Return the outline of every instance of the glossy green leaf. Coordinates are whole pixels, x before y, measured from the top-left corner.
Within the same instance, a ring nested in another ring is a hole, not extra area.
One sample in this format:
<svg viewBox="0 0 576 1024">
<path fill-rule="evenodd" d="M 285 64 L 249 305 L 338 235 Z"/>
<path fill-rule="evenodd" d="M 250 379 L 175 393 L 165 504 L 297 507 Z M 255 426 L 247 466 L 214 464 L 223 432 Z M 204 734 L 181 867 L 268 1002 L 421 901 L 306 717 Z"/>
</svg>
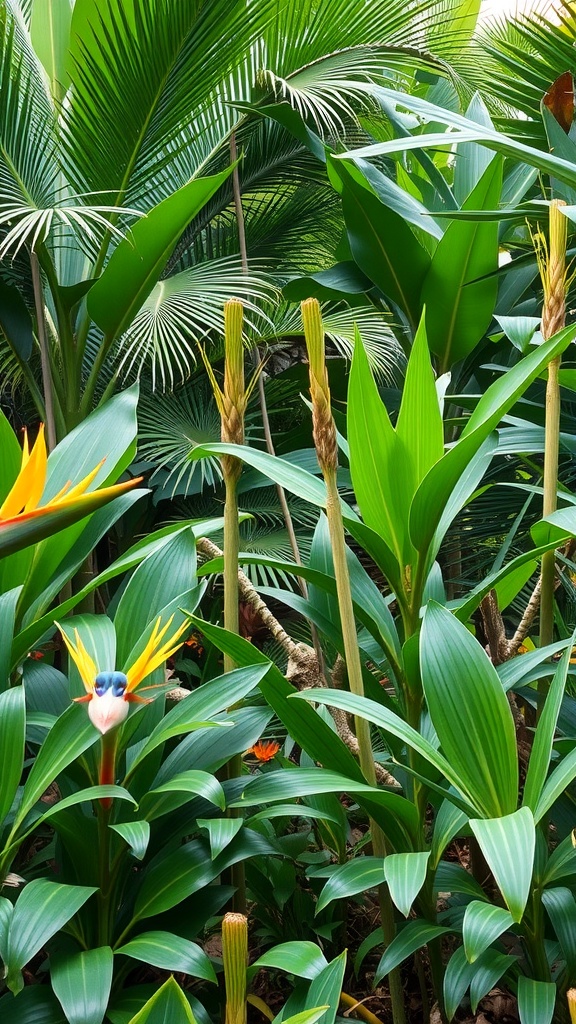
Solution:
<svg viewBox="0 0 576 1024">
<path fill-rule="evenodd" d="M 210 846 L 211 857 L 213 861 L 231 842 L 243 826 L 243 820 L 240 818 L 224 818 L 202 819 L 198 818 L 197 823 L 199 827 L 207 830 Z"/>
<path fill-rule="evenodd" d="M 430 349 L 439 356 L 442 373 L 467 356 L 479 342 L 490 324 L 497 296 L 498 282 L 495 272 L 498 266 L 498 222 L 470 222 L 454 220 L 448 227 L 438 245 L 422 287 L 422 302 L 426 309 L 426 328 Z M 485 170 L 480 180 L 464 204 L 464 209 L 492 209 L 498 206 L 502 185 L 502 161 L 494 158 Z"/>
<path fill-rule="evenodd" d="M 290 941 L 274 946 L 255 961 L 252 967 L 257 968 L 267 967 L 279 969 L 296 976 L 312 980 L 327 966 L 327 962 L 321 950 L 315 943 L 308 941 Z"/>
<path fill-rule="evenodd" d="M 533 741 L 524 789 L 523 805 L 530 807 L 535 815 L 549 769 L 558 717 L 565 689 L 572 647 L 576 642 L 576 633 L 574 633 L 570 642 L 559 663 L 550 686 Z"/>
<path fill-rule="evenodd" d="M 512 926 L 513 922 L 511 913 L 503 908 L 479 901 L 472 901 L 466 908 L 463 923 L 463 937 L 465 953 L 469 962 L 473 963 L 501 934 Z"/>
<path fill-rule="evenodd" d="M 0 998 L 0 1018 L 4 1024 L 67 1024 L 66 1019 L 58 1002 L 49 987 L 44 985 L 27 986 L 16 997 L 9 992 Z"/>
<path fill-rule="evenodd" d="M 72 15 L 72 5 L 69 0 L 33 0 L 30 27 L 30 33 L 32 45 L 48 76 L 52 97 L 58 102 L 62 101 L 68 85 L 68 78 L 66 67 Z"/>
<path fill-rule="evenodd" d="M 540 822 L 553 806 L 559 797 L 576 777 L 576 747 L 566 755 L 550 774 L 545 782 L 534 813 L 534 819 L 536 823 Z"/>
<path fill-rule="evenodd" d="M 404 916 L 408 917 L 414 901 L 424 884 L 430 853 L 405 853 L 403 854 L 389 854 L 385 860 L 385 874 L 392 901 Z"/>
<path fill-rule="evenodd" d="M 216 983 L 216 974 L 209 958 L 199 945 L 171 932 L 161 931 L 151 931 L 143 933 L 115 950 L 115 954 L 122 954 L 164 970 L 184 973 L 194 977 Z"/>
<path fill-rule="evenodd" d="M 129 1024 L 177 1024 L 196 1024 L 190 1005 L 183 992 L 172 975 L 151 997 L 145 1004 L 131 1019 Z"/>
<path fill-rule="evenodd" d="M 140 803 L 140 812 L 149 822 L 164 812 L 164 801 L 167 794 L 178 793 L 200 796 L 222 809 L 225 807 L 225 797 L 220 783 L 214 776 L 204 771 L 188 770 L 173 777 L 168 781 L 150 790 L 145 794 Z"/>
<path fill-rule="evenodd" d="M 516 963 L 516 957 L 500 953 L 492 949 L 487 949 L 473 965 L 476 969 L 470 984 L 470 996 L 473 1013 L 475 1013 L 479 1002 L 498 982 L 505 972 Z"/>
<path fill-rule="evenodd" d="M 314 1008 L 305 1010 L 298 1013 L 287 1018 L 283 1021 L 283 1024 L 316 1024 L 320 1021 L 328 1007 L 324 1006 Z"/>
<path fill-rule="evenodd" d="M 330 962 L 312 979 L 307 996 L 307 1002 L 314 1007 L 324 1005 L 328 1007 L 319 1019 L 322 1024 L 334 1024 L 339 1006 L 345 971 L 347 954 L 345 950 L 340 956 Z"/>
<path fill-rule="evenodd" d="M 112 981 L 113 967 L 113 953 L 111 947 L 105 946 L 74 953 L 62 954 L 51 959 L 50 977 L 53 989 L 65 1013 L 69 1024 L 102 1024 L 108 1003 Z"/>
<path fill-rule="evenodd" d="M 21 990 L 24 984 L 21 973 L 22 968 L 27 964 L 53 935 L 68 921 L 96 890 L 92 888 L 59 884 L 42 879 L 35 879 L 26 886 L 17 900 L 10 927 L 6 960 L 8 976 L 7 983 L 11 991 L 16 994 Z"/>
<path fill-rule="evenodd" d="M 462 893 L 470 896 L 477 900 L 485 900 L 486 896 L 481 886 L 468 871 L 459 864 L 448 860 L 440 861 L 434 875 L 434 891 L 441 893 Z"/>
<path fill-rule="evenodd" d="M 243 807 L 296 797 L 326 793 L 348 792 L 369 797 L 375 804 L 379 804 L 390 814 L 396 815 L 406 827 L 413 828 L 413 811 L 408 802 L 398 795 L 322 768 L 311 768 L 269 773 L 264 776 L 257 777 L 246 786 L 240 799 L 232 802 L 231 806 Z M 307 691 L 315 695 L 318 691 Z"/>
<path fill-rule="evenodd" d="M 218 862 L 211 861 L 204 846 L 197 842 L 191 842 L 170 853 L 157 856 L 148 866 L 142 876 L 141 883 L 135 902 L 134 921 L 150 917 L 169 909 L 210 883 L 219 873 Z"/>
<path fill-rule="evenodd" d="M 518 1010 L 521 1024 L 551 1024 L 554 1013 L 557 990 L 556 985 L 552 982 L 545 982 L 536 980 L 520 975 L 518 979 Z"/>
<path fill-rule="evenodd" d="M 129 823 L 123 823 L 109 826 L 130 846 L 132 856 L 139 861 L 143 860 L 149 843 L 150 835 L 150 825 L 148 821 L 142 820 Z"/>
<path fill-rule="evenodd" d="M 161 721 L 152 732 L 132 763 L 131 773 L 147 755 L 172 736 L 183 734 L 201 726 L 222 727 L 222 723 L 209 723 L 208 719 L 240 701 L 260 684 L 267 673 L 269 662 L 257 664 L 249 663 L 243 667 L 226 674 L 196 690 L 177 704 Z"/>
<path fill-rule="evenodd" d="M 429 471 L 444 455 L 444 432 L 434 373 L 432 367 L 426 331 L 425 319 L 423 315 L 413 342 L 406 372 L 400 409 L 396 426 L 396 433 L 409 456 L 413 477 L 410 489 L 413 495 Z"/>
<path fill-rule="evenodd" d="M 461 778 L 457 771 L 453 769 L 448 760 L 441 755 L 430 743 L 399 716 L 371 700 L 348 693 L 333 690 L 328 693 L 318 688 L 294 694 L 294 699 L 311 700 L 321 704 L 341 708 L 351 714 L 357 715 L 375 724 L 404 742 L 417 752 L 446 778 L 469 804 L 472 808 L 473 797 L 466 792 Z"/>
<path fill-rule="evenodd" d="M 32 320 L 30 313 L 18 288 L 0 278 L 0 327 L 3 334 L 20 361 L 27 362 L 32 354 L 34 338 Z M 44 0 L 46 4 L 50 0 Z"/>
<path fill-rule="evenodd" d="M 24 689 L 22 685 L 0 693 L 0 777 L 2 781 L 0 789 L 0 825 L 10 810 L 20 782 L 24 763 L 26 724 L 26 710 Z"/>
<path fill-rule="evenodd" d="M 25 784 L 14 827 L 20 824 L 39 798 L 63 770 L 99 739 L 100 735 L 89 720 L 84 707 L 72 704 L 55 723 L 41 747 Z"/>
<path fill-rule="evenodd" d="M 408 923 L 402 928 L 388 946 L 377 967 L 373 984 L 377 985 L 381 979 L 415 952 L 434 939 L 448 933 L 451 929 L 423 921 L 416 920 Z"/>
<path fill-rule="evenodd" d="M 431 867 L 436 868 L 439 864 L 442 854 L 449 843 L 463 828 L 467 823 L 468 818 L 462 811 L 449 800 L 444 800 L 441 805 L 435 817 L 431 851 Z"/>
<path fill-rule="evenodd" d="M 423 688 L 431 718 L 439 738 L 442 751 L 461 780 L 465 790 L 473 796 L 475 803 L 486 817 L 499 817 L 510 812 L 517 806 L 518 770 L 515 729 L 510 707 L 496 671 L 481 646 L 463 625 L 442 606 L 430 602 L 425 613 L 420 642 L 420 660 Z"/>
<path fill-rule="evenodd" d="M 567 887 L 556 887 L 543 890 L 541 897 L 561 947 L 566 962 L 568 974 L 571 978 L 576 971 L 576 901 L 572 892 Z"/>
<path fill-rule="evenodd" d="M 529 894 L 532 875 L 535 846 L 535 828 L 533 815 L 529 808 L 524 807 L 519 810 L 505 816 L 488 820 L 470 820 L 470 825 L 515 922 L 521 921 Z"/>
<path fill-rule="evenodd" d="M 572 836 L 569 835 L 555 848 L 547 861 L 542 878 L 542 886 L 549 885 L 562 879 L 566 879 L 576 876 L 576 849 L 572 841 Z"/>
<path fill-rule="evenodd" d="M 476 143 L 467 143 L 457 147 L 454 168 L 454 183 L 453 190 L 458 203 L 462 205 L 479 182 L 489 164 L 496 157 L 490 151 Z M 492 129 L 494 128 L 489 112 L 480 95 L 476 93 L 473 97 L 464 115 L 472 121 Z M 480 6 L 478 0 L 474 0 L 476 15 Z M 470 0 L 465 0 L 464 7 L 470 7 Z M 453 15 L 460 20 L 459 12 Z M 457 33 L 460 34 L 460 26 Z"/>
<path fill-rule="evenodd" d="M 149 213 L 134 224 L 128 237 L 122 240 L 115 249 L 102 275 L 88 293 L 87 304 L 90 315 L 110 341 L 118 337 L 127 329 L 158 280 L 175 245 L 190 222 L 226 180 L 232 171 L 231 167 L 220 173 L 206 178 L 195 178 L 154 207 Z"/>
<path fill-rule="evenodd" d="M 191 530 L 185 530 L 174 535 L 158 550 L 143 560 L 132 575 L 118 603 L 114 616 L 114 622 L 118 643 L 117 657 L 118 665 L 129 664 L 133 659 L 137 640 L 157 618 L 165 607 L 176 597 L 193 587 L 196 568 L 196 540 Z M 175 620 L 168 635 L 177 627 Z"/>
<path fill-rule="evenodd" d="M 346 898 L 376 887 L 384 883 L 386 879 L 385 858 L 367 856 L 365 857 L 358 857 L 344 864 L 338 865 L 331 873 L 318 898 L 316 909 L 317 914 L 334 900 Z"/>
<path fill-rule="evenodd" d="M 90 487 L 91 492 L 98 486 L 114 483 L 131 462 L 134 454 L 137 431 L 136 413 L 139 391 L 138 385 L 134 385 L 116 395 L 91 413 L 60 442 L 48 458 L 47 482 L 42 502 L 54 497 L 70 480 L 79 481 L 103 462 Z"/>
<path fill-rule="evenodd" d="M 446 967 L 443 983 L 443 989 L 446 1019 L 450 1022 L 459 1006 L 469 986 L 475 970 L 475 965 L 469 963 L 464 952 L 464 947 L 460 946 L 453 953 Z"/>
<path fill-rule="evenodd" d="M 420 319 L 420 288 L 430 265 L 430 256 L 417 239 L 405 219 L 379 199 L 358 169 L 330 159 L 328 165 L 333 184 L 341 192 L 343 212 L 351 250 L 358 265 L 386 296 L 401 308 L 414 327 Z"/>
<path fill-rule="evenodd" d="M 412 456 L 406 445 L 406 441 L 394 430 L 377 388 L 361 340 L 356 340 L 349 381 L 347 414 L 348 438 L 350 449 L 350 467 L 356 498 L 366 525 L 379 533 L 385 542 L 394 552 L 399 565 L 407 565 L 411 560 L 407 536 L 408 512 L 412 498 L 412 486 L 413 479 Z"/>
</svg>

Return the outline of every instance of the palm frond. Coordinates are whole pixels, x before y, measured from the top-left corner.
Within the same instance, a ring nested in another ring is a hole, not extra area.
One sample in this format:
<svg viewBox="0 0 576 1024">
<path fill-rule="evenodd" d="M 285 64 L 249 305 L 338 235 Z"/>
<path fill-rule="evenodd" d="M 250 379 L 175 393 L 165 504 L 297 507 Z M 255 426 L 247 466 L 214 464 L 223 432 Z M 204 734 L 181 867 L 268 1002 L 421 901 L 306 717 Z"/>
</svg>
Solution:
<svg viewBox="0 0 576 1024">
<path fill-rule="evenodd" d="M 220 416 L 208 381 L 203 379 L 187 385 L 168 395 L 162 395 L 144 391 L 139 404 L 139 458 L 157 466 L 151 477 L 152 485 L 162 470 L 163 493 L 172 497 L 177 493 L 185 495 L 191 491 L 194 482 L 201 493 L 206 487 L 214 488 L 222 478 L 219 460 L 215 458 L 190 461 L 190 453 L 196 447 L 205 443 L 219 441 L 221 425 Z"/>
<path fill-rule="evenodd" d="M 206 261 L 178 274 L 158 282 L 134 320 L 129 330 L 120 341 L 117 351 L 119 369 L 124 373 L 139 372 L 146 360 L 151 365 L 153 388 L 158 376 L 164 388 L 173 387 L 175 378 L 186 379 L 196 363 L 198 342 L 211 331 L 223 333 L 223 309 L 225 301 L 234 296 L 242 299 L 246 307 L 248 323 L 251 313 L 258 311 L 258 304 L 268 303 L 275 293 L 273 285 L 256 270 L 244 275 L 238 258 Z"/>
</svg>

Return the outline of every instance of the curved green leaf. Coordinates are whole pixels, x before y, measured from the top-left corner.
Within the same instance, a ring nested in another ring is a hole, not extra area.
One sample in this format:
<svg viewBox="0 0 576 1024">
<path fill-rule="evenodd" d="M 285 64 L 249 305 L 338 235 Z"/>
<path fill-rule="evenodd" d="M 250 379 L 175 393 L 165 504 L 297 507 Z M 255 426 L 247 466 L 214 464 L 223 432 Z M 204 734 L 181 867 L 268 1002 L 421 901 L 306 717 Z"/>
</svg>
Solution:
<svg viewBox="0 0 576 1024">
<path fill-rule="evenodd" d="M 158 931 L 149 931 L 139 935 L 134 939 L 115 949 L 115 954 L 122 954 L 164 970 L 179 972 L 216 983 L 216 974 L 209 958 L 199 945 L 172 932 Z"/>
<path fill-rule="evenodd" d="M 113 955 L 111 947 L 105 946 L 80 952 L 61 954 L 51 959 L 50 979 L 55 993 L 64 1011 L 69 1024 L 102 1024 L 108 1003 L 112 981 L 113 967 Z"/>
<path fill-rule="evenodd" d="M 472 901 L 466 908 L 463 923 L 463 938 L 466 957 L 470 963 L 475 962 L 488 946 L 513 924 L 512 914 L 503 908 L 479 901 Z"/>
<path fill-rule="evenodd" d="M 506 816 L 489 820 L 470 820 L 470 825 L 515 922 L 520 922 L 528 899 L 532 877 L 536 837 L 534 819 L 530 808 L 525 807 Z"/>
</svg>

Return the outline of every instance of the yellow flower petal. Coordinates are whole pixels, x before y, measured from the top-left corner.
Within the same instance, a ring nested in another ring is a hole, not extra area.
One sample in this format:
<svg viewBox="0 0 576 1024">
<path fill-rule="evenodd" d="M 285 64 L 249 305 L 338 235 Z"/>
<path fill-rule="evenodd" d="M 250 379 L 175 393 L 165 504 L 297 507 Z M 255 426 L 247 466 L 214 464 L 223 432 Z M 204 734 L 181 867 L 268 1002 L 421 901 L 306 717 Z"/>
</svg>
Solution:
<svg viewBox="0 0 576 1024">
<path fill-rule="evenodd" d="M 29 512 L 37 507 L 43 493 L 46 477 L 47 455 L 44 433 L 44 426 L 41 425 L 33 448 L 29 453 L 27 434 L 25 432 L 21 467 L 15 482 L 0 509 L 0 520 L 13 518 L 22 512 Z"/>
<path fill-rule="evenodd" d="M 85 688 L 88 693 L 92 693 L 94 689 L 94 682 L 98 672 L 96 665 L 86 649 L 80 637 L 77 629 L 74 630 L 75 638 L 75 643 L 68 637 L 59 623 L 55 622 L 61 634 L 68 651 L 78 670 Z"/>
<path fill-rule="evenodd" d="M 171 616 L 164 626 L 160 629 L 161 617 L 157 619 L 149 639 L 143 651 L 132 666 L 126 672 L 128 683 L 126 689 L 127 693 L 134 691 L 139 684 L 178 649 L 181 645 L 181 637 L 188 627 L 188 622 L 183 623 L 164 645 L 160 643 L 168 630 L 175 616 Z"/>
</svg>

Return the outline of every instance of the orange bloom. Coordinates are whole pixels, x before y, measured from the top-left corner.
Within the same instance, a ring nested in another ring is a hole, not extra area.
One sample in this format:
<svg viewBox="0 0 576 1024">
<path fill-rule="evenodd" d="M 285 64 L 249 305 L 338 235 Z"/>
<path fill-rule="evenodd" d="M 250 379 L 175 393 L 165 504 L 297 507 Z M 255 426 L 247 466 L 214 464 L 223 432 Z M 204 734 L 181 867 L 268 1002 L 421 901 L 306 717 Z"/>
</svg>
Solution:
<svg viewBox="0 0 576 1024">
<path fill-rule="evenodd" d="M 253 753 L 258 760 L 262 762 L 266 762 L 272 760 L 280 748 L 280 744 L 274 741 L 264 741 L 260 740 L 246 752 L 249 753 Z"/>
</svg>

